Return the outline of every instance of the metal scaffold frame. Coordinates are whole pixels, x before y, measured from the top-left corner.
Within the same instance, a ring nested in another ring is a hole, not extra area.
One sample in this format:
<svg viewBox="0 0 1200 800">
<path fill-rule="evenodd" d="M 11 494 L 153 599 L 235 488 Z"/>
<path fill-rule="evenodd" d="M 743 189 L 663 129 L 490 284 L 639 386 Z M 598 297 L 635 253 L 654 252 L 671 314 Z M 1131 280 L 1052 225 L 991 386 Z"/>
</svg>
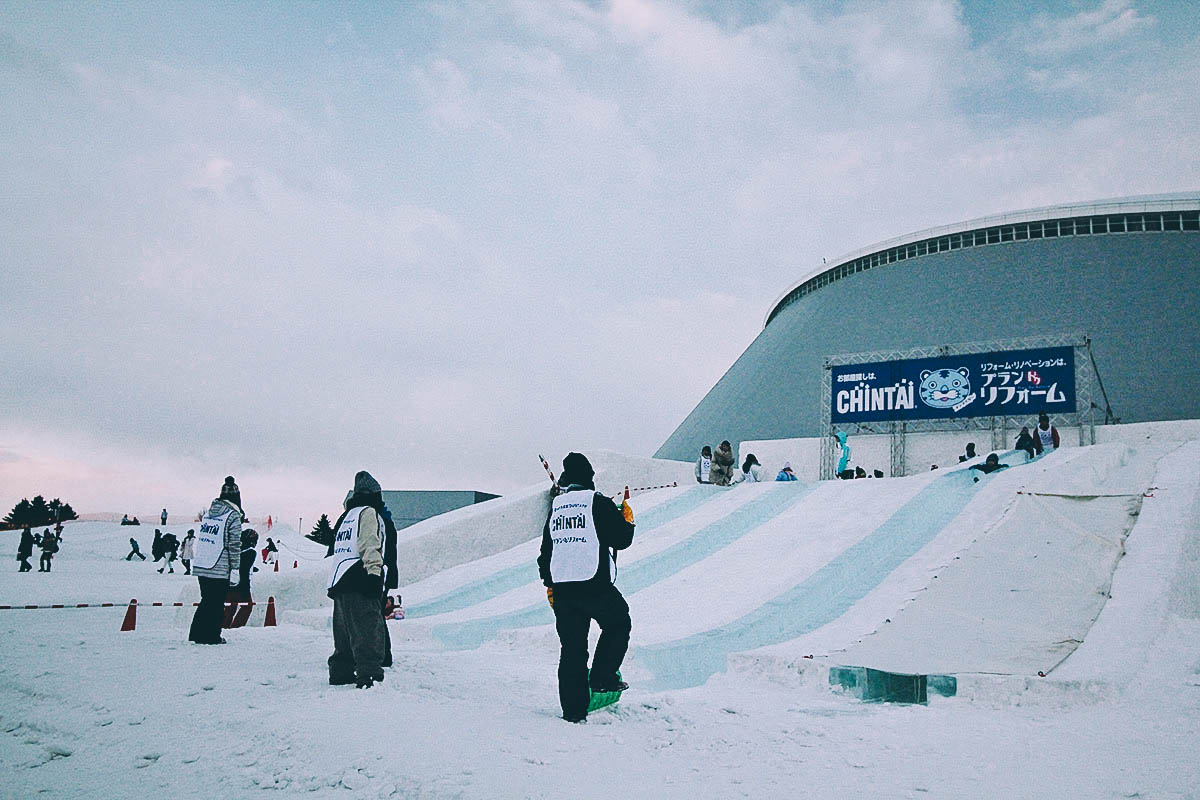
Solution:
<svg viewBox="0 0 1200 800">
<path fill-rule="evenodd" d="M 898 349 L 831 355 L 824 359 L 821 384 L 821 441 L 820 479 L 835 478 L 836 449 L 828 444 L 835 431 L 831 420 L 832 367 L 845 365 L 1050 347 L 1074 347 L 1076 407 L 1075 412 L 1050 415 L 1052 425 L 1060 427 L 1079 427 L 1080 446 L 1095 443 L 1095 401 L 1098 378 L 1090 350 L 1090 338 L 1084 333 L 1075 332 L 1008 339 L 927 346 L 903 350 Z M 993 450 L 1005 449 L 1009 439 L 1010 420 L 1036 415 L 1004 415 L 953 419 L 840 423 L 838 429 L 850 435 L 890 435 L 891 476 L 906 475 L 906 438 L 908 434 L 968 431 L 985 431 L 990 434 Z"/>
</svg>

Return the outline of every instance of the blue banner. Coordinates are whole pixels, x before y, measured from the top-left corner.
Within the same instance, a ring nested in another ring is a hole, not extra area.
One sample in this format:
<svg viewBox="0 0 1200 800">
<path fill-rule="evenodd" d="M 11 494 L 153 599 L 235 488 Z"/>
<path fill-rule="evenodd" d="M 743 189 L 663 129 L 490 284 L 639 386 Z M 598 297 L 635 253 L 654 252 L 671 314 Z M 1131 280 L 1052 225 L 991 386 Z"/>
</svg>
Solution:
<svg viewBox="0 0 1200 800">
<path fill-rule="evenodd" d="M 1076 412 L 1074 347 L 1057 347 L 879 362 L 832 367 L 831 422 L 835 423 L 920 420 L 988 416 L 1023 416 L 1045 411 L 1049 413 L 1071 413 Z"/>
</svg>

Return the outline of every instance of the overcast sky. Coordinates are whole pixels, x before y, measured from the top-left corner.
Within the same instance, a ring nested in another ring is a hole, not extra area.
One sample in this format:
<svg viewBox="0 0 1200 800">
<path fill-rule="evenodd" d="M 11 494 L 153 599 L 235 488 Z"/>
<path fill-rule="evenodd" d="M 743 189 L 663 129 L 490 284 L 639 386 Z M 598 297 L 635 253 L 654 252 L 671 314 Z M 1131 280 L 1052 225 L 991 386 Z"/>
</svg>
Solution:
<svg viewBox="0 0 1200 800">
<path fill-rule="evenodd" d="M 822 259 L 922 228 L 1030 206 L 1200 188 L 1200 23 L 1193 2 L 1067 1 L 1032 14 L 1026 2 L 832 3 L 536 0 L 440 3 L 0 3 L 0 514 L 24 495 L 60 496 L 80 511 L 200 510 L 233 473 L 252 516 L 335 513 L 357 469 L 367 468 L 389 489 L 474 489 L 501 493 L 542 480 L 539 451 L 557 464 L 569 449 L 652 454 L 758 333 L 771 301 Z"/>
</svg>

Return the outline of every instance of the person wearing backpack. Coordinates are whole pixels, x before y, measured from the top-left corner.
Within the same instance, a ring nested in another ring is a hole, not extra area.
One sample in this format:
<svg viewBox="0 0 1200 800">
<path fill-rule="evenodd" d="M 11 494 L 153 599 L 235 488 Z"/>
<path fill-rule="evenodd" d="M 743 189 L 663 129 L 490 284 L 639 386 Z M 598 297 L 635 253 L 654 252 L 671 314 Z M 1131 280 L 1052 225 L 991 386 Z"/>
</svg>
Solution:
<svg viewBox="0 0 1200 800">
<path fill-rule="evenodd" d="M 50 572 L 53 557 L 59 550 L 59 546 L 57 538 L 47 528 L 44 532 L 41 538 L 40 544 L 42 552 L 39 569 L 40 572 Z"/>
</svg>

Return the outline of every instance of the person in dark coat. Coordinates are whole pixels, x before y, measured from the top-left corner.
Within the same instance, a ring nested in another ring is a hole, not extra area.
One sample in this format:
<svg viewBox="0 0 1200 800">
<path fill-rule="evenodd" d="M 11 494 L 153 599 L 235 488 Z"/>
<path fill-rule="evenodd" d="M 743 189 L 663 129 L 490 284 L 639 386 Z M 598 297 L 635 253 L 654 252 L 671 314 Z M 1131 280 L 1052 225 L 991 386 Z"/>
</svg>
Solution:
<svg viewBox="0 0 1200 800">
<path fill-rule="evenodd" d="M 1000 470 L 1007 469 L 1009 465 L 1001 463 L 996 453 L 990 453 L 982 464 L 975 464 L 968 467 L 968 471 L 977 470 L 987 474 Z M 975 477 L 973 481 L 978 482 L 978 477 Z"/>
<path fill-rule="evenodd" d="M 163 566 L 158 569 L 158 573 L 163 573 L 164 569 L 168 570 L 170 574 L 173 574 L 173 564 L 177 557 L 179 545 L 178 539 L 174 533 L 169 532 L 163 535 L 160 545 L 162 549 L 165 562 Z"/>
<path fill-rule="evenodd" d="M 1035 455 L 1035 445 L 1034 440 L 1027 427 L 1022 427 L 1017 437 L 1015 444 L 1015 449 L 1025 451 L 1027 461 L 1033 459 Z"/>
<path fill-rule="evenodd" d="M 131 547 L 130 553 L 126 556 L 125 560 L 130 561 L 135 556 L 139 557 L 142 561 L 146 561 L 146 556 L 140 552 L 140 548 L 138 542 L 132 536 L 129 540 Z"/>
<path fill-rule="evenodd" d="M 40 561 L 39 571 L 46 572 L 50 572 L 54 554 L 59 551 L 58 540 L 47 527 L 42 535 L 39 543 L 42 550 Z"/>
<path fill-rule="evenodd" d="M 330 685 L 354 684 L 359 688 L 369 688 L 384 679 L 383 669 L 389 637 L 383 615 L 385 588 L 385 558 L 389 539 L 381 486 L 367 471 L 360 471 L 355 476 L 353 490 L 345 502 L 345 510 L 334 526 L 336 534 L 327 554 L 331 566 L 327 594 L 334 602 L 333 617 L 334 653 L 327 659 Z"/>
<path fill-rule="evenodd" d="M 617 551 L 630 547 L 635 532 L 631 511 L 624 502 L 620 508 L 611 499 L 595 490 L 594 470 L 584 455 L 572 452 L 564 459 L 562 474 L 552 494 L 550 515 L 544 528 L 538 566 L 554 614 L 561 647 L 558 670 L 559 696 L 564 719 L 573 723 L 586 720 L 590 689 L 597 692 L 621 691 L 628 687 L 617 675 L 627 651 L 631 627 L 628 604 L 614 584 Z M 598 623 L 601 631 L 589 677 L 588 664 L 588 636 L 592 619 Z"/>
<path fill-rule="evenodd" d="M 971 442 L 966 444 L 965 454 L 960 455 L 958 459 L 960 463 L 971 460 L 977 457 L 977 454 L 975 448 L 975 443 Z"/>
<path fill-rule="evenodd" d="M 156 562 L 163 557 L 163 551 L 162 534 L 160 529 L 155 529 L 151 551 L 152 561 Z"/>
<path fill-rule="evenodd" d="M 22 531 L 21 537 L 18 548 L 17 559 L 20 562 L 19 573 L 27 572 L 32 570 L 32 566 L 29 561 L 33 553 L 34 539 L 30 527 L 26 526 Z"/>
<path fill-rule="evenodd" d="M 394 606 L 389 609 L 389 590 L 398 588 L 397 553 L 397 532 L 392 515 L 389 509 L 384 505 L 381 514 L 385 526 L 383 555 L 384 559 L 384 594 L 381 598 L 381 610 L 385 620 L 393 617 Z M 390 632 L 385 623 L 384 630 L 384 652 L 381 666 L 387 668 L 393 665 L 390 636 Z"/>
<path fill-rule="evenodd" d="M 252 611 L 251 572 L 255 569 L 258 535 L 255 530 L 247 528 L 241 532 L 241 546 L 237 569 L 238 583 L 230 587 L 227 593 L 223 627 L 228 628 L 244 627 Z"/>
</svg>

